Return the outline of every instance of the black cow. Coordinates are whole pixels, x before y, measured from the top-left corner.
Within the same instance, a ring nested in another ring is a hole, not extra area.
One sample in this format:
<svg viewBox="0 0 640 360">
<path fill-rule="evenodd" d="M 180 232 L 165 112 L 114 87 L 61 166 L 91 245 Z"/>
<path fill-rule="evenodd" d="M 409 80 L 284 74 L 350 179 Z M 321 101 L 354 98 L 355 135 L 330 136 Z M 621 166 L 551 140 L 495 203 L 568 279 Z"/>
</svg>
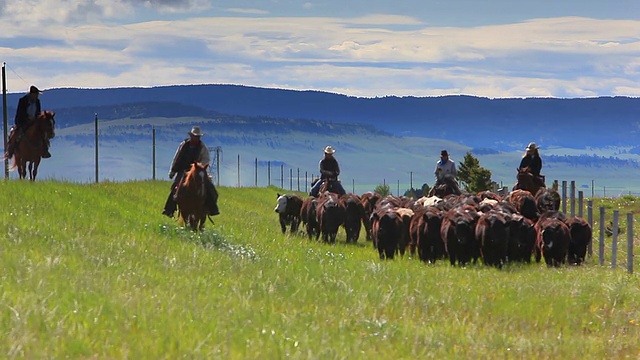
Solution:
<svg viewBox="0 0 640 360">
<path fill-rule="evenodd" d="M 449 257 L 451 265 L 458 265 L 464 266 L 473 259 L 476 260 L 479 256 L 479 248 L 475 236 L 475 228 L 476 220 L 478 215 L 472 207 L 458 207 L 450 210 L 445 213 L 440 230 L 446 252 Z"/>
<path fill-rule="evenodd" d="M 585 259 L 588 246 L 592 240 L 592 230 L 588 222 L 583 218 L 575 216 L 567 220 L 566 223 L 569 228 L 571 236 L 568 248 L 568 263 L 574 265 L 579 265 L 583 263 Z"/>
<path fill-rule="evenodd" d="M 411 221 L 410 228 L 410 248 L 416 247 L 419 259 L 425 262 L 433 263 L 438 259 L 442 259 L 445 255 L 444 250 L 444 246 L 440 231 L 443 217 L 443 212 L 434 206 L 431 206 L 418 210 Z"/>
<path fill-rule="evenodd" d="M 286 233 L 287 225 L 290 225 L 290 232 L 293 234 L 297 232 L 300 221 L 300 213 L 303 201 L 299 195 L 293 194 L 287 194 L 285 195 L 277 194 L 277 204 L 274 210 L 279 214 L 279 222 L 281 226 L 282 233 Z"/>
<path fill-rule="evenodd" d="M 396 212 L 394 208 L 383 207 L 372 214 L 372 236 L 375 248 L 377 249 L 381 260 L 388 259 L 393 259 L 395 254 L 398 249 L 399 243 L 404 227 L 401 216 Z"/>
<path fill-rule="evenodd" d="M 496 211 L 490 211 L 480 216 L 476 223 L 475 232 L 476 239 L 479 244 L 484 264 L 488 266 L 493 266 L 500 268 L 506 263 L 507 259 L 509 238 L 508 240 L 508 230 L 509 222 L 503 213 Z"/>
<path fill-rule="evenodd" d="M 511 262 L 515 262 L 530 263 L 536 240 L 536 231 L 534 227 L 534 223 L 529 219 L 519 214 L 515 213 L 510 215 L 511 218 L 509 228 L 509 238 L 508 261 Z"/>
</svg>

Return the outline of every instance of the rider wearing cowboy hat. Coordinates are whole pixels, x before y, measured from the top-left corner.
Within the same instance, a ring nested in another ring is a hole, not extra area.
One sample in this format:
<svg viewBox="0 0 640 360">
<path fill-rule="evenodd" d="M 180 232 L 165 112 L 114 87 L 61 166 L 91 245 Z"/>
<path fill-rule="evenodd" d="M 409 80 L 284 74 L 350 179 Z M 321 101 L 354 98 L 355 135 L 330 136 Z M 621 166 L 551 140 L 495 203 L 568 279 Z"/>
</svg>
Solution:
<svg viewBox="0 0 640 360">
<path fill-rule="evenodd" d="M 176 189 L 182 178 L 185 172 L 189 170 L 195 161 L 207 166 L 210 162 L 210 155 L 207 146 L 201 141 L 201 137 L 204 135 L 199 126 L 193 126 L 190 132 L 188 132 L 189 137 L 181 142 L 174 156 L 169 173 L 169 178 L 174 180 L 171 187 L 171 190 L 164 207 L 163 214 L 169 217 L 173 217 L 177 205 L 174 198 Z M 205 183 L 207 187 L 207 195 L 206 205 L 209 215 L 218 215 L 219 211 L 217 205 L 218 194 L 213 184 L 208 177 Z"/>
<path fill-rule="evenodd" d="M 330 181 L 334 191 L 340 195 L 347 194 L 338 179 L 340 172 L 339 164 L 333 155 L 335 151 L 332 146 L 326 146 L 324 149 L 324 158 L 319 162 L 320 172 L 320 181 L 317 181 L 312 187 L 310 193 L 311 196 L 317 197 L 321 186 L 324 181 Z"/>
<path fill-rule="evenodd" d="M 442 150 L 441 152 L 440 159 L 437 163 L 434 171 L 436 182 L 434 188 L 442 184 L 448 183 L 452 187 L 455 194 L 461 194 L 461 190 L 460 190 L 456 180 L 457 176 L 457 172 L 455 162 L 449 158 L 448 150 Z"/>
<path fill-rule="evenodd" d="M 39 94 L 42 93 L 37 87 L 32 85 L 30 88 L 29 93 L 21 97 L 19 100 L 15 116 L 15 125 L 11 135 L 9 137 L 9 141 L 5 158 L 10 159 L 13 155 L 15 147 L 23 137 L 26 130 L 42 112 L 41 107 L 41 103 L 39 99 Z M 48 151 L 49 145 L 49 139 L 43 137 L 43 144 L 44 150 L 42 158 L 50 158 L 52 154 Z"/>
<path fill-rule="evenodd" d="M 530 142 L 526 148 L 519 166 L 519 169 L 524 169 L 522 168 L 528 167 L 530 172 L 537 177 L 540 177 L 540 174 L 542 166 L 542 161 L 538 151 L 539 147 L 537 146 L 535 142 Z"/>
</svg>

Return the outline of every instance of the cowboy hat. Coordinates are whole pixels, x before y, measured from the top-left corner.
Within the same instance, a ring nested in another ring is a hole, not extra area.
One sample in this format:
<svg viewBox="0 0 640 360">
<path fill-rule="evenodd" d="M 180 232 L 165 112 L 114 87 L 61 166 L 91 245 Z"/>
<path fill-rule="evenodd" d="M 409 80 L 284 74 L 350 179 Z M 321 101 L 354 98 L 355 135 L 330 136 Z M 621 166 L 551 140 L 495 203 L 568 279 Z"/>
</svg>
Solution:
<svg viewBox="0 0 640 360">
<path fill-rule="evenodd" d="M 29 93 L 32 93 L 39 94 L 43 92 L 39 90 L 36 86 L 33 85 L 31 86 L 30 87 Z"/>
<path fill-rule="evenodd" d="M 328 154 L 332 154 L 336 152 L 335 151 L 332 147 L 333 146 L 326 146 L 324 149 L 324 153 Z"/>
<path fill-rule="evenodd" d="M 201 130 L 199 126 L 193 126 L 191 130 L 188 134 L 195 136 L 196 136 L 200 137 L 204 135 L 204 134 Z"/>
<path fill-rule="evenodd" d="M 529 151 L 530 150 L 536 150 L 540 148 L 536 145 L 536 143 L 534 142 L 530 142 L 526 148 L 525 150 Z"/>
<path fill-rule="evenodd" d="M 441 156 L 448 156 L 448 154 L 447 150 L 442 150 L 441 152 Z"/>
</svg>

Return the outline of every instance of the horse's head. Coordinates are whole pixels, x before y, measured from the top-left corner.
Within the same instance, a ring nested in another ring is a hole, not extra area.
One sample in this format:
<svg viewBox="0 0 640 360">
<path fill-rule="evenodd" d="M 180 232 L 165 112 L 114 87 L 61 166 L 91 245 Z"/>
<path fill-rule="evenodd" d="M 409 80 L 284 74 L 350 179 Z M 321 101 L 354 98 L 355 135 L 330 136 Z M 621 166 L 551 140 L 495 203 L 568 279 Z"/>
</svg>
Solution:
<svg viewBox="0 0 640 360">
<path fill-rule="evenodd" d="M 36 120 L 36 124 L 35 124 L 42 133 L 45 134 L 48 139 L 52 139 L 55 135 L 55 112 L 46 110 L 40 114 Z"/>
<path fill-rule="evenodd" d="M 208 165 L 203 165 L 197 162 L 194 162 L 189 170 L 185 174 L 184 186 L 188 187 L 189 186 L 202 186 L 206 180 L 205 177 L 208 176 L 206 169 L 207 170 Z"/>
</svg>

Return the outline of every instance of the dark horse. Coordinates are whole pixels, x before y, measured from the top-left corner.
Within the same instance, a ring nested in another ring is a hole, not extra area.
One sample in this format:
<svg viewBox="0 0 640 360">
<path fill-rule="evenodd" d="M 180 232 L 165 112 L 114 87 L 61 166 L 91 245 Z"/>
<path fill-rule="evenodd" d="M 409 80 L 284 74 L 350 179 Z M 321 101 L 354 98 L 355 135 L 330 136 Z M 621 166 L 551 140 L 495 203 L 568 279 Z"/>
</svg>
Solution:
<svg viewBox="0 0 640 360">
<path fill-rule="evenodd" d="M 10 169 L 14 169 L 17 165 L 18 172 L 20 179 L 26 179 L 27 166 L 29 171 L 29 179 L 34 182 L 37 175 L 39 164 L 44 153 L 45 149 L 43 142 L 52 139 L 55 135 L 55 113 L 51 111 L 43 111 L 27 128 L 23 137 L 15 147 L 13 164 Z M 13 129 L 9 137 L 9 141 L 13 142 L 18 134 Z"/>
<path fill-rule="evenodd" d="M 204 224 L 207 217 L 206 204 L 206 183 L 208 175 L 206 170 L 208 165 L 203 166 L 201 163 L 193 163 L 190 169 L 184 175 L 177 188 L 175 197 L 178 207 L 180 216 L 185 224 L 189 224 L 193 231 L 204 230 Z"/>
<path fill-rule="evenodd" d="M 546 188 L 544 176 L 536 176 L 526 167 L 517 169 L 517 179 L 516 183 L 513 188 L 513 190 L 525 190 L 530 192 L 534 197 L 541 188 Z"/>
<path fill-rule="evenodd" d="M 428 196 L 437 196 L 441 198 L 445 197 L 447 195 L 453 194 L 460 195 L 461 193 L 460 189 L 456 182 L 455 178 L 451 174 L 446 174 L 440 184 L 436 184 L 429 192 Z"/>
</svg>

